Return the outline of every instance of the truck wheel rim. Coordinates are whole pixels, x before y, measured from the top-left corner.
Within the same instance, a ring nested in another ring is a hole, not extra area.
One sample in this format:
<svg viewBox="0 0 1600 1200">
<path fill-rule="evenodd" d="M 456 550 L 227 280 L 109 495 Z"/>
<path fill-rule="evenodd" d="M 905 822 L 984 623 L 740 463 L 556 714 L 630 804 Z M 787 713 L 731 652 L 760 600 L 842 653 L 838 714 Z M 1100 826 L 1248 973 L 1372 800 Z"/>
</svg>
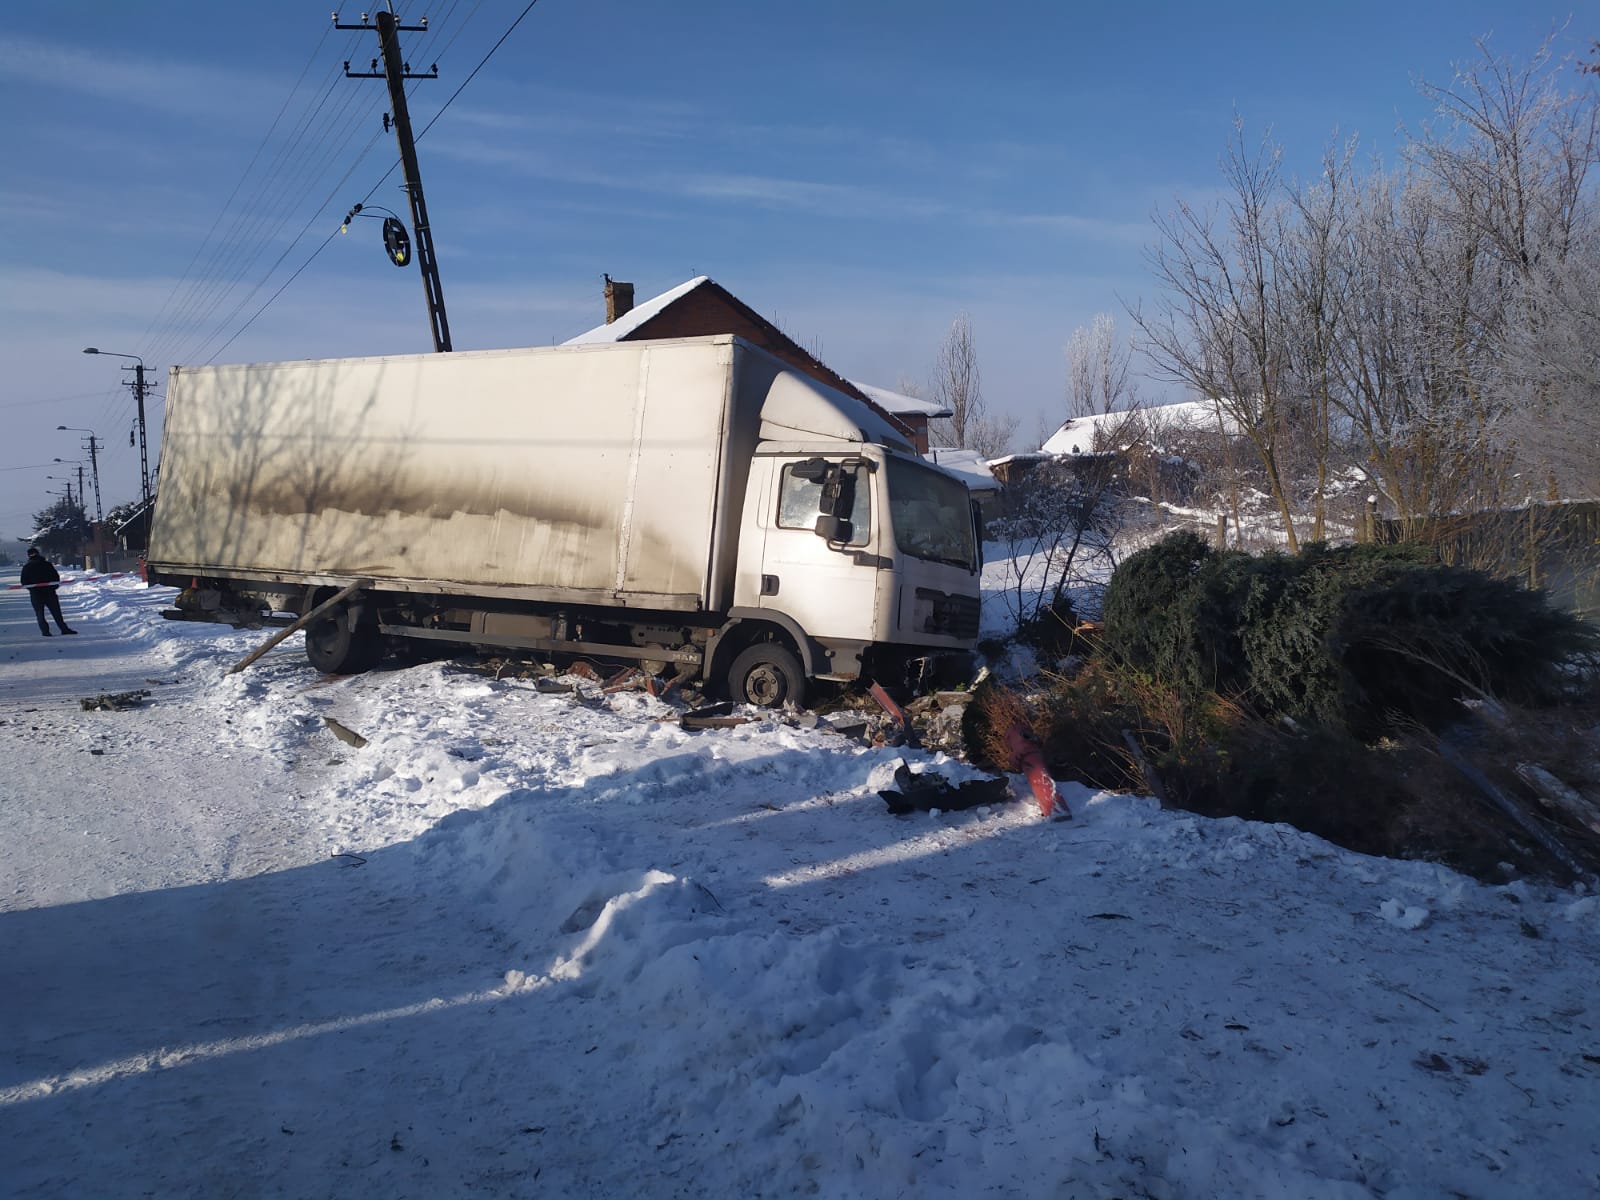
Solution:
<svg viewBox="0 0 1600 1200">
<path fill-rule="evenodd" d="M 781 701 L 785 684 L 782 674 L 775 667 L 764 664 L 751 671 L 747 678 L 745 689 L 749 701 L 756 704 L 769 707 Z"/>
</svg>

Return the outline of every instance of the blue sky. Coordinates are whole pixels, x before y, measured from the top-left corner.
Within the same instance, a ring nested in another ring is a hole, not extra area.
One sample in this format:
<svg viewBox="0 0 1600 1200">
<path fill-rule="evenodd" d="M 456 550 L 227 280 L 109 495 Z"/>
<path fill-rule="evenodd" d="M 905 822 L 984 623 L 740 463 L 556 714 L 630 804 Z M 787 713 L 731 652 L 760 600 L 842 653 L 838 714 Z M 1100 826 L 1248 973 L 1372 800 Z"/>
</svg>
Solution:
<svg viewBox="0 0 1600 1200">
<path fill-rule="evenodd" d="M 1335 130 L 1389 155 L 1397 123 L 1423 120 L 1416 79 L 1445 80 L 1485 33 L 1498 51 L 1525 59 L 1553 29 L 1558 53 L 1579 53 L 1600 31 L 1595 8 L 1477 0 L 1301 5 L 1259 3 L 1083 5 L 1037 2 L 675 0 L 541 0 L 453 102 L 452 96 L 523 9 L 526 0 L 397 2 L 408 24 L 427 14 L 430 32 L 402 36 L 415 70 L 438 62 L 440 75 L 411 89 L 418 149 L 452 334 L 457 349 L 556 343 L 602 321 L 601 273 L 636 283 L 640 299 L 708 273 L 849 376 L 886 386 L 925 378 L 954 315 L 970 312 L 989 405 L 1019 418 L 1018 450 L 1061 416 L 1065 343 L 1075 327 L 1155 294 L 1144 260 L 1154 209 L 1213 196 L 1234 113 L 1283 142 L 1290 171 L 1308 171 Z M 376 35 L 332 31 L 329 0 L 247 4 L 59 1 L 9 9 L 0 31 L 0 209 L 8 235 L 0 255 L 1 418 L 0 537 L 23 533 L 55 484 L 38 464 L 84 456 L 60 424 L 93 428 L 101 439 L 104 506 L 137 497 L 138 455 L 127 443 L 134 408 L 116 358 L 82 356 L 84 345 L 141 355 L 162 382 L 170 364 L 427 351 L 431 345 L 420 278 L 385 261 L 377 220 L 362 220 L 318 250 L 356 200 L 404 212 L 393 136 L 382 133 L 383 84 L 341 77 L 345 57 L 359 68 L 377 53 Z"/>
</svg>

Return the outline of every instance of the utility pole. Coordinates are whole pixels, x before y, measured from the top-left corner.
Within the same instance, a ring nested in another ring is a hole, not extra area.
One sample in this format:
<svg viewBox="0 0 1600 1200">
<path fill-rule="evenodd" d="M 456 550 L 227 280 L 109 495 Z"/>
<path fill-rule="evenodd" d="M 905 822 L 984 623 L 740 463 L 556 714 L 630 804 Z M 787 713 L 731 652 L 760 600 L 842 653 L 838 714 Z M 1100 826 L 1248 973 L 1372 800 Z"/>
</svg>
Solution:
<svg viewBox="0 0 1600 1200">
<path fill-rule="evenodd" d="M 145 399 L 147 391 L 144 362 L 140 359 L 135 366 L 135 378 L 132 388 L 136 400 L 141 473 L 141 495 L 144 505 L 148 507 L 151 495 L 150 478 L 147 449 Z"/>
<path fill-rule="evenodd" d="M 374 59 L 368 72 L 352 72 L 348 60 L 344 64 L 346 78 L 381 78 L 387 80 L 392 112 L 392 123 L 397 137 L 414 230 L 418 263 L 422 275 L 434 344 L 437 352 L 449 352 L 452 347 L 420 175 L 403 82 L 409 79 L 437 78 L 438 70 L 436 63 L 429 72 L 413 74 L 402 57 L 397 32 L 427 32 L 426 17 L 416 26 L 399 26 L 392 0 L 388 0 L 388 10 L 375 13 L 375 25 L 369 24 L 365 12 L 359 25 L 339 24 L 337 11 L 333 14 L 335 28 L 341 30 L 377 29 L 384 70 L 378 71 L 378 60 Z M 385 129 L 391 124 L 391 115 L 385 115 Z"/>
<path fill-rule="evenodd" d="M 88 439 L 88 446 L 91 456 L 91 475 L 93 482 L 96 500 L 96 522 L 103 522 L 103 512 L 101 504 L 101 495 L 97 461 L 98 439 L 92 432 Z M 80 465 L 80 503 L 83 490 L 81 474 L 82 470 Z"/>
<path fill-rule="evenodd" d="M 144 506 L 148 508 L 151 497 L 147 447 L 145 400 L 149 388 L 145 376 L 145 366 L 141 356 L 117 352 L 108 352 L 95 347 L 88 347 L 83 350 L 84 354 L 105 355 L 135 359 L 135 379 L 129 385 L 135 396 L 137 407 L 137 427 L 141 466 L 141 496 Z M 59 426 L 63 430 L 69 427 Z"/>
</svg>

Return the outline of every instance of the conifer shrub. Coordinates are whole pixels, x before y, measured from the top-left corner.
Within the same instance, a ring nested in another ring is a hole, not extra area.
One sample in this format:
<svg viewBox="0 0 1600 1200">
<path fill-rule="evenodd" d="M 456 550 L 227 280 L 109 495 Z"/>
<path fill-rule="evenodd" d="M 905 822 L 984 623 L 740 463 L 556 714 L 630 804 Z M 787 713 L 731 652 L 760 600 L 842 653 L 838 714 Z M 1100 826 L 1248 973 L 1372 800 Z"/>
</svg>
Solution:
<svg viewBox="0 0 1600 1200">
<path fill-rule="evenodd" d="M 1104 646 L 1122 665 L 1151 674 L 1196 701 L 1208 693 L 1221 693 L 1266 716 L 1291 718 L 1372 738 L 1406 720 L 1437 728 L 1457 715 L 1462 697 L 1489 696 L 1527 703 L 1550 697 L 1569 658 L 1596 646 L 1594 631 L 1573 616 L 1553 608 L 1541 594 L 1470 569 L 1444 565 L 1411 548 L 1371 545 L 1337 547 L 1313 544 L 1297 555 L 1215 552 L 1194 534 L 1185 531 L 1132 556 L 1113 574 L 1104 599 Z"/>
<path fill-rule="evenodd" d="M 1136 670 L 1149 671 L 1177 682 L 1188 670 L 1197 670 L 1205 655 L 1196 652 L 1194 633 L 1185 608 L 1202 573 L 1209 568 L 1215 551 L 1193 531 L 1182 530 L 1134 554 L 1118 566 L 1108 584 L 1101 604 L 1105 646 L 1120 660 Z"/>
</svg>

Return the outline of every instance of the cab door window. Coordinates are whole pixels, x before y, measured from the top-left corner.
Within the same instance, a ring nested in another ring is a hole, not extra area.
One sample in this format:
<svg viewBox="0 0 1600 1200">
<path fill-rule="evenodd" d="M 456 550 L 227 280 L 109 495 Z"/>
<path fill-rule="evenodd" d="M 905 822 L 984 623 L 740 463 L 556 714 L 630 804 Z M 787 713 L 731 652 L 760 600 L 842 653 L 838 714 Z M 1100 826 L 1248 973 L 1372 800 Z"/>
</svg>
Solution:
<svg viewBox="0 0 1600 1200">
<path fill-rule="evenodd" d="M 822 516 L 823 480 L 804 478 L 796 470 L 797 463 L 783 467 L 780 485 L 778 523 L 779 528 L 814 530 L 818 517 Z M 850 546 L 864 546 L 869 541 L 871 532 L 870 476 L 862 467 L 844 468 L 854 481 L 854 503 L 850 514 L 851 530 Z"/>
</svg>

